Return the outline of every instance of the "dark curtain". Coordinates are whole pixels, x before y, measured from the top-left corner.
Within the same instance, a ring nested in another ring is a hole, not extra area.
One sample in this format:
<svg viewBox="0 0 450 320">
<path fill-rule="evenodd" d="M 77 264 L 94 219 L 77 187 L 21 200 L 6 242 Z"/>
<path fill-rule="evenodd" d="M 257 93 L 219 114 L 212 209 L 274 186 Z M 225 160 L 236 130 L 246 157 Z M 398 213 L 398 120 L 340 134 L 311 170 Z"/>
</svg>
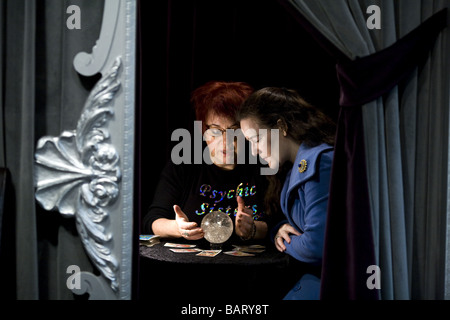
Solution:
<svg viewBox="0 0 450 320">
<path fill-rule="evenodd" d="M 371 210 L 371 206 L 375 200 L 369 194 L 368 171 L 366 167 L 367 157 L 366 151 L 372 146 L 366 146 L 365 131 L 362 106 L 377 98 L 387 100 L 392 89 L 399 84 L 403 88 L 415 70 L 423 66 L 435 44 L 436 39 L 447 22 L 446 8 L 439 12 L 393 44 L 374 53 L 363 57 L 356 56 L 353 60 L 339 50 L 317 29 L 307 19 L 287 3 L 286 7 L 297 19 L 336 60 L 338 77 L 341 88 L 340 109 L 331 184 L 322 276 L 321 299 L 380 299 L 379 290 L 374 290 L 366 284 L 372 272 L 367 267 L 379 264 L 376 256 L 378 244 L 374 239 L 373 230 L 379 231 L 372 224 L 378 221 Z M 359 11 L 352 12 L 346 9 L 350 2 L 336 2 L 334 8 L 327 7 L 328 3 L 307 2 L 317 11 L 312 10 L 303 2 L 299 1 L 305 14 L 313 12 L 322 17 L 342 9 L 339 13 L 347 12 L 347 19 L 353 17 L 360 18 Z M 390 280 L 388 270 L 382 268 L 383 277 L 393 282 L 398 278 L 408 276 L 404 274 L 394 274 Z M 393 293 L 388 286 L 385 291 L 385 297 L 393 297 Z M 338 25 L 342 23 L 342 16 L 337 15 L 336 20 L 330 19 Z M 410 294 L 399 290 L 396 295 L 406 297 Z M 408 244 L 404 243 L 398 254 L 405 252 Z M 379 233 L 388 233 L 392 231 L 388 228 L 383 228 Z M 337 37 L 345 35 L 332 34 Z M 399 257 L 392 256 L 393 261 Z M 369 119 L 376 123 L 377 119 Z M 385 13 L 390 12 L 384 7 Z M 424 122 L 418 120 L 419 125 Z M 404 213 L 410 215 L 412 211 Z M 395 223 L 393 217 L 391 223 Z"/>
<path fill-rule="evenodd" d="M 193 130 L 194 114 L 189 102 L 191 91 L 209 80 L 246 81 L 257 89 L 267 86 L 282 86 L 295 89 L 305 98 L 330 115 L 333 119 L 337 119 L 339 92 L 334 61 L 276 0 L 217 1 L 201 0 L 157 0 L 140 2 L 142 56 L 140 69 L 142 78 L 142 99 L 138 122 L 141 131 L 139 147 L 141 160 L 138 174 L 140 193 L 139 197 L 143 216 L 151 202 L 160 171 L 170 156 L 171 149 L 177 142 L 171 142 L 171 133 L 178 128 Z"/>
<path fill-rule="evenodd" d="M 15 290 L 11 290 L 8 298 L 27 299 L 77 299 L 66 285 L 67 275 L 66 270 L 69 265 L 76 264 L 83 270 L 92 271 L 92 266 L 85 253 L 77 235 L 74 221 L 62 218 L 58 212 L 47 212 L 38 205 L 34 198 L 34 154 L 37 140 L 45 135 L 58 136 L 63 130 L 74 130 L 87 95 L 97 79 L 80 77 L 73 68 L 73 58 L 80 51 L 91 52 L 99 35 L 103 10 L 103 1 L 77 0 L 70 1 L 52 0 L 0 0 L 0 43 L 2 55 L 1 65 L 0 146 L 0 167 L 6 167 L 9 171 L 11 192 L 16 196 L 7 199 L 13 209 L 6 213 L 14 218 L 15 223 L 3 224 L 2 229 L 14 228 L 15 252 L 15 261 L 6 261 L 2 259 L 1 263 L 13 263 L 16 269 Z M 81 11 L 81 29 L 68 29 L 65 24 L 70 15 L 65 12 L 70 5 L 78 5 Z"/>
</svg>

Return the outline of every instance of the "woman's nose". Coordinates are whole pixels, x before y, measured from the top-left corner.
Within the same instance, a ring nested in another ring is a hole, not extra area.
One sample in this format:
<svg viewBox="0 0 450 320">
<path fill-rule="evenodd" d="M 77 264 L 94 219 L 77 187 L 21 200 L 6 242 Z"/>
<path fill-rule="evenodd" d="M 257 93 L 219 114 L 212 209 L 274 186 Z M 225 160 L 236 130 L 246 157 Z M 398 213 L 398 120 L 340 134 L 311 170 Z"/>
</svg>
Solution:
<svg viewBox="0 0 450 320">
<path fill-rule="evenodd" d="M 259 154 L 259 150 L 256 144 L 252 142 L 251 145 L 251 151 L 253 156 L 257 156 Z"/>
</svg>

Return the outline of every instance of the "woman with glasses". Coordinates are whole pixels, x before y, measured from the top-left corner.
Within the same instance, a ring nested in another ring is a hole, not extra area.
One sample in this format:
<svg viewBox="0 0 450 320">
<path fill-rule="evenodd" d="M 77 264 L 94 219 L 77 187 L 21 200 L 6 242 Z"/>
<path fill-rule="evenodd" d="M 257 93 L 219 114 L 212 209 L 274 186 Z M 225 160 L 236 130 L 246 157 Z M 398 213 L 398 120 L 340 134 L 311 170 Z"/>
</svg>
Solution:
<svg viewBox="0 0 450 320">
<path fill-rule="evenodd" d="M 234 223 L 234 234 L 230 240 L 234 243 L 239 242 L 265 238 L 268 230 L 265 212 L 262 201 L 265 190 L 265 178 L 259 174 L 259 165 L 238 162 L 245 150 L 239 142 L 239 123 L 236 119 L 236 114 L 244 100 L 253 92 L 253 88 L 248 84 L 241 82 L 227 82 L 211 81 L 198 88 L 192 93 L 191 102 L 195 110 L 197 120 L 202 122 L 202 131 L 207 147 L 207 152 L 203 152 L 202 158 L 210 157 L 200 164 L 175 164 L 171 160 L 166 166 L 162 173 L 155 194 L 154 199 L 143 221 L 144 232 L 160 235 L 164 238 L 183 238 L 190 241 L 195 241 L 203 239 L 204 233 L 201 227 L 201 221 L 206 214 L 213 211 L 219 210 L 228 214 Z M 236 134 L 228 136 L 228 132 Z"/>
<path fill-rule="evenodd" d="M 257 91 L 248 98 L 241 108 L 238 116 L 243 133 L 252 144 L 252 152 L 265 160 L 271 168 L 280 168 L 278 178 L 272 179 L 267 196 L 272 198 L 271 202 L 278 202 L 286 219 L 278 224 L 271 230 L 271 237 L 277 249 L 290 255 L 298 264 L 298 282 L 285 297 L 286 300 L 314 300 L 319 298 L 322 254 L 326 221 L 331 167 L 332 166 L 335 125 L 325 114 L 302 99 L 296 91 L 283 88 L 268 87 Z M 276 149 L 271 147 L 277 145 Z"/>
</svg>

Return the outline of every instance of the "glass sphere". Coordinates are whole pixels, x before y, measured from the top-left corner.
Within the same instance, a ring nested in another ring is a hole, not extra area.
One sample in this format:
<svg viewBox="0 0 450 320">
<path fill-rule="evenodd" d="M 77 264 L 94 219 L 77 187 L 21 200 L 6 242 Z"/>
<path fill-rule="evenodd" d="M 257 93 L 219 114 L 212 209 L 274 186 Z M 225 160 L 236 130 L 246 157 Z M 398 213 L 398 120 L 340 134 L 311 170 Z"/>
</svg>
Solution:
<svg viewBox="0 0 450 320">
<path fill-rule="evenodd" d="M 201 223 L 201 227 L 203 230 L 205 239 L 212 245 L 220 245 L 227 241 L 231 236 L 233 232 L 233 223 L 230 217 L 226 213 L 219 211 L 214 211 L 205 215 Z"/>
</svg>

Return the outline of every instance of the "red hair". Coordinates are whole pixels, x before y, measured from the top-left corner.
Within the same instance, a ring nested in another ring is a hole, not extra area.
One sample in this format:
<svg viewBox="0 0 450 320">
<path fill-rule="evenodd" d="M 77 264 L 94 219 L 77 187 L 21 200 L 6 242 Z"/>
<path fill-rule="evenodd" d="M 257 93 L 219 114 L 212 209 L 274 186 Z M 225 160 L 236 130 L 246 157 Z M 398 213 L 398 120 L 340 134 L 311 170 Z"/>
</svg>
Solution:
<svg viewBox="0 0 450 320">
<path fill-rule="evenodd" d="M 208 113 L 212 112 L 220 116 L 236 119 L 236 115 L 242 104 L 246 99 L 254 90 L 250 85 L 244 82 L 234 82 L 214 81 L 210 81 L 194 90 L 191 96 L 191 102 L 194 108 L 197 120 L 202 121 L 203 125 L 203 130 L 205 130 L 205 120 Z"/>
</svg>

